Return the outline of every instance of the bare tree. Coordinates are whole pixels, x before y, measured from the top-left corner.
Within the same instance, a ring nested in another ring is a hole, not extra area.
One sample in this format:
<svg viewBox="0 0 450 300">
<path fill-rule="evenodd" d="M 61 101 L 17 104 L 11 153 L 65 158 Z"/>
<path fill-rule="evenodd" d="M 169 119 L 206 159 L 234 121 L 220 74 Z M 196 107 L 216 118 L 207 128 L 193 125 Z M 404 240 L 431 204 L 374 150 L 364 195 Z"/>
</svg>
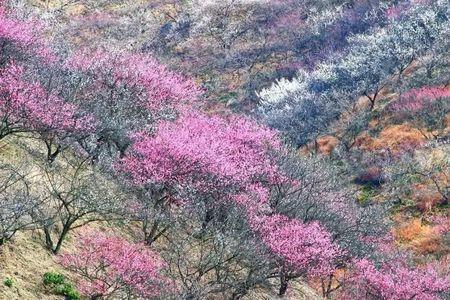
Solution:
<svg viewBox="0 0 450 300">
<path fill-rule="evenodd" d="M 117 214 L 122 204 L 121 194 L 120 190 L 115 187 L 114 183 L 88 163 L 87 159 L 81 160 L 77 158 L 70 158 L 63 156 L 64 160 L 63 164 L 42 166 L 43 183 L 40 192 L 45 201 L 34 210 L 34 216 L 40 223 L 45 235 L 46 243 L 47 248 L 57 254 L 60 250 L 64 240 L 69 232 L 74 229 L 96 221 L 108 221 L 119 218 Z"/>
<path fill-rule="evenodd" d="M 29 182 L 31 175 L 24 170 L 11 165 L 1 164 L 0 167 L 0 245 L 14 236 L 16 232 L 27 229 L 31 229 L 34 223 L 30 215 L 30 213 L 38 201 L 30 194 L 30 182 Z"/>
</svg>

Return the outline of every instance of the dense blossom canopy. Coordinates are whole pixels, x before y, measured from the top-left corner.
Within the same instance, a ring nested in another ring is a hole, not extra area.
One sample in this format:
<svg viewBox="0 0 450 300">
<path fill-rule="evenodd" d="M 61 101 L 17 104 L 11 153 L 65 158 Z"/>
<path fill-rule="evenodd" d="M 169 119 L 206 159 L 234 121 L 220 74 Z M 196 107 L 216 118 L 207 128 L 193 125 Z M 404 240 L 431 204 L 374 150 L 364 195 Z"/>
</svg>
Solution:
<svg viewBox="0 0 450 300">
<path fill-rule="evenodd" d="M 40 30 L 41 26 L 35 21 L 22 21 L 15 18 L 10 15 L 0 2 L 0 40 L 5 48 L 9 44 L 10 44 L 24 52 L 28 52 L 28 54 L 36 54 L 45 61 L 48 62 L 54 61 L 56 57 L 53 52 L 48 46 Z M 1 51 L 6 51 L 4 47 Z M 6 58 L 2 57 L 2 61 Z"/>
<path fill-rule="evenodd" d="M 84 49 L 75 53 L 67 60 L 66 65 L 69 69 L 92 74 L 99 85 L 100 83 L 112 85 L 120 84 L 126 87 L 143 89 L 143 93 L 136 99 L 143 106 L 153 111 L 170 106 L 178 106 L 196 101 L 202 93 L 202 91 L 193 80 L 184 77 L 167 69 L 167 67 L 159 63 L 154 57 L 144 54 L 133 54 L 125 52 L 112 53 L 109 51 L 98 49 L 96 50 Z"/>
<path fill-rule="evenodd" d="M 426 266 L 422 268 L 414 269 L 407 266 L 404 262 L 395 260 L 391 262 L 383 264 L 381 268 L 377 269 L 371 261 L 364 259 L 356 263 L 356 270 L 351 281 L 353 285 L 355 296 L 358 298 L 403 300 L 404 299 L 413 299 L 436 300 L 441 299 L 440 294 L 450 291 L 450 277 L 441 277 L 433 266 Z"/>
<path fill-rule="evenodd" d="M 40 83 L 27 81 L 24 68 L 14 62 L 10 62 L 4 69 L 0 70 L 1 75 L 0 80 L 0 113 L 3 123 L 7 130 L 18 131 L 24 131 L 28 130 L 41 132 L 52 131 L 61 133 L 68 132 L 88 132 L 94 128 L 95 122 L 92 117 L 88 115 L 84 116 L 80 115 L 76 106 L 65 102 L 54 93 L 50 91 L 46 91 Z"/>
<path fill-rule="evenodd" d="M 62 265 L 76 272 L 79 276 L 80 290 L 84 295 L 93 297 L 97 296 L 117 296 L 128 293 L 135 296 L 148 298 L 163 295 L 168 295 L 173 287 L 169 280 L 163 276 L 161 272 L 166 265 L 157 254 L 143 245 L 133 244 L 120 237 L 111 236 L 98 232 L 90 232 L 81 236 L 77 244 L 77 251 L 72 254 L 62 254 L 59 258 Z"/>
<path fill-rule="evenodd" d="M 421 88 L 416 89 L 412 89 L 401 95 L 400 99 L 394 102 L 391 106 L 391 110 L 398 112 L 409 112 L 413 113 L 424 109 L 431 106 L 434 102 L 446 98 L 450 98 L 450 89 L 446 88 L 438 87 L 430 87 L 426 86 Z"/>
<path fill-rule="evenodd" d="M 294 273 L 311 276 L 330 275 L 335 271 L 334 263 L 340 252 L 340 248 L 333 244 L 331 235 L 326 229 L 317 222 L 313 222 L 305 224 L 298 220 L 288 218 L 281 215 L 276 214 L 263 217 L 258 221 L 262 223 L 257 227 L 257 231 L 261 234 L 262 239 L 274 254 L 278 255 L 282 260 L 284 265 Z"/>
<path fill-rule="evenodd" d="M 159 123 L 154 133 L 150 134 L 142 132 L 134 135 L 134 143 L 130 152 L 121 162 L 120 169 L 128 172 L 135 183 L 166 183 L 172 185 L 177 184 L 182 186 L 191 185 L 203 189 L 213 187 L 208 185 L 208 177 L 211 176 L 223 185 L 235 184 L 244 185 L 256 180 L 276 180 L 276 167 L 268 154 L 270 149 L 277 149 L 280 145 L 275 132 L 260 126 L 246 118 L 231 116 L 227 118 L 216 116 L 207 116 L 199 112 L 186 111 L 175 122 L 167 121 Z"/>
</svg>

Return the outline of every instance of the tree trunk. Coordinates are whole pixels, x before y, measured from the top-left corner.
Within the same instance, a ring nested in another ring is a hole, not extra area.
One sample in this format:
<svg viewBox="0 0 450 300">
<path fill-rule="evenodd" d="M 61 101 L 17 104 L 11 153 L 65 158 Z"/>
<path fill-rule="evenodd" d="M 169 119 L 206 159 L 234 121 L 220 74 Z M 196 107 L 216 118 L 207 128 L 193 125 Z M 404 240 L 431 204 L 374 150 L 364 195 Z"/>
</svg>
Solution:
<svg viewBox="0 0 450 300">
<path fill-rule="evenodd" d="M 280 277 L 280 286 L 278 295 L 282 297 L 283 296 L 286 294 L 288 287 L 288 282 L 289 280 L 283 270 Z"/>
<path fill-rule="evenodd" d="M 213 220 L 213 216 L 214 217 L 212 209 L 207 209 L 204 220 L 203 219 L 202 226 L 202 230 L 205 230 L 207 227 L 210 221 Z"/>
<path fill-rule="evenodd" d="M 154 221 L 153 225 L 149 233 L 145 232 L 145 240 L 147 245 L 149 246 L 153 245 L 151 244 L 157 239 L 155 238 L 157 234 L 156 235 L 159 226 L 159 222 L 158 221 Z M 144 230 L 146 231 L 145 228 Z"/>
<path fill-rule="evenodd" d="M 45 225 L 43 228 L 45 236 L 46 246 L 49 250 L 53 252 L 54 245 L 52 240 L 49 226 Z"/>
<path fill-rule="evenodd" d="M 58 254 L 65 238 L 70 230 L 71 226 L 73 223 L 73 221 L 70 221 L 70 220 L 65 223 L 62 231 L 60 235 L 56 246 L 52 251 L 54 254 Z"/>
</svg>

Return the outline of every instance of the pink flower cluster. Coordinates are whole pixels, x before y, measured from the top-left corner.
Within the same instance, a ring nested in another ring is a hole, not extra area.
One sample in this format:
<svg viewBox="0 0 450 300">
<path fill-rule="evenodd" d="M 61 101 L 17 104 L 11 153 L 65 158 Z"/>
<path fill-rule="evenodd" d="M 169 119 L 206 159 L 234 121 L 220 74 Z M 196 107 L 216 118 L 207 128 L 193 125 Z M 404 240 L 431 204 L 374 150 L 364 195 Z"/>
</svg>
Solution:
<svg viewBox="0 0 450 300">
<path fill-rule="evenodd" d="M 233 197 L 234 201 L 246 209 L 248 222 L 253 231 L 257 234 L 274 255 L 278 256 L 280 266 L 296 276 L 311 277 L 324 276 L 332 274 L 335 270 L 336 259 L 344 253 L 332 240 L 331 234 L 321 225 L 317 222 L 305 223 L 296 219 L 291 219 L 283 215 L 273 212 L 268 204 L 269 190 L 262 185 L 252 184 L 245 192 L 238 194 Z"/>
<path fill-rule="evenodd" d="M 438 294 L 450 291 L 450 276 L 441 277 L 433 266 L 429 265 L 422 268 L 409 268 L 404 262 L 396 260 L 382 265 L 378 270 L 371 261 L 363 259 L 355 263 L 355 272 L 351 278 L 350 287 L 351 291 L 348 297 L 356 297 L 356 299 L 366 299 L 368 298 L 392 300 L 417 299 L 426 300 L 437 300 L 441 299 Z"/>
<path fill-rule="evenodd" d="M 191 103 L 196 100 L 203 92 L 195 83 L 195 82 L 167 69 L 165 66 L 156 61 L 152 56 L 143 54 L 132 54 L 124 52 L 117 53 L 113 53 L 103 50 L 89 51 L 87 48 L 72 55 L 65 64 L 68 68 L 82 72 L 91 72 L 101 79 L 104 74 L 107 78 L 112 77 L 116 84 L 119 83 L 131 87 L 138 87 L 143 88 L 145 92 L 139 100 L 143 106 L 151 110 L 158 110 L 165 107 L 171 107 Z"/>
<path fill-rule="evenodd" d="M 199 188 L 212 188 L 209 184 L 209 178 L 213 177 L 225 185 L 232 184 L 238 184 L 244 186 L 255 180 L 262 179 L 272 180 L 276 177 L 277 169 L 267 154 L 268 149 L 279 147 L 279 142 L 274 132 L 260 126 L 245 118 L 233 116 L 228 118 L 216 116 L 207 116 L 198 112 L 186 111 L 175 122 L 167 121 L 161 122 L 153 134 L 139 133 L 134 136 L 134 143 L 131 150 L 125 158 L 121 160 L 119 168 L 129 174 L 136 184 L 155 183 L 163 183 L 171 185 L 192 186 Z"/>
<path fill-rule="evenodd" d="M 445 98 L 450 98 L 450 91 L 448 88 L 436 87 L 423 87 L 416 89 L 412 89 L 402 95 L 397 101 L 392 104 L 390 108 L 395 112 L 403 113 L 404 112 L 417 112 L 422 110 L 430 106 L 434 102 L 440 99 Z"/>
<path fill-rule="evenodd" d="M 435 229 L 438 234 L 442 234 L 442 235 L 446 234 L 450 234 L 450 218 L 448 218 L 444 216 L 434 216 L 432 219 L 432 221 L 435 225 Z"/>
<path fill-rule="evenodd" d="M 73 132 L 84 132 L 92 130 L 95 125 L 92 117 L 88 116 L 77 116 L 77 107 L 71 104 L 65 102 L 53 93 L 45 90 L 39 82 L 26 82 L 24 68 L 11 61 L 3 70 L 0 70 L 0 116 L 9 123 L 15 126 L 20 126 L 27 130 L 45 131 L 50 130 L 59 133 L 70 131 Z"/>
<path fill-rule="evenodd" d="M 88 232 L 81 236 L 78 241 L 76 254 L 63 254 L 59 256 L 59 262 L 65 267 L 75 272 L 79 275 L 79 286 L 81 293 L 87 296 L 119 296 L 130 291 L 133 296 L 148 298 L 168 294 L 175 289 L 173 283 L 161 273 L 165 265 L 161 258 L 154 252 L 144 245 L 131 243 L 120 237 L 106 235 L 100 232 Z"/>
<path fill-rule="evenodd" d="M 280 257 L 283 265 L 296 274 L 311 276 L 318 276 L 329 275 L 333 273 L 335 269 L 335 264 L 337 256 L 341 254 L 339 247 L 333 244 L 331 236 L 329 232 L 317 222 L 311 222 L 306 224 L 296 219 L 290 219 L 285 216 L 277 214 L 255 218 L 253 215 L 253 226 L 260 235 L 264 242 L 274 254 Z"/>
<path fill-rule="evenodd" d="M 38 55 L 45 62 L 55 61 L 56 57 L 43 38 L 41 38 L 41 27 L 38 22 L 28 21 L 21 21 L 11 17 L 0 2 L 0 40 L 12 43 L 23 51 L 27 52 L 31 52 Z"/>
</svg>

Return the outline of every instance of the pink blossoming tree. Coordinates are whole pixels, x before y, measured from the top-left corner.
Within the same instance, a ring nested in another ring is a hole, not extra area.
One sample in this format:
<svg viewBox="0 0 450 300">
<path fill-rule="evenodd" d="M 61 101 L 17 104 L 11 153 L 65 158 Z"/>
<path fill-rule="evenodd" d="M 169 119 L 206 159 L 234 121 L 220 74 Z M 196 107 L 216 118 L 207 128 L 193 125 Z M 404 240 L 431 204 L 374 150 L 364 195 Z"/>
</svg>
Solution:
<svg viewBox="0 0 450 300">
<path fill-rule="evenodd" d="M 289 280 L 300 277 L 305 278 L 319 276 L 326 276 L 332 274 L 335 270 L 335 266 L 336 260 L 340 254 L 341 250 L 332 242 L 332 238 L 329 232 L 317 222 L 305 223 L 295 219 L 290 219 L 282 215 L 275 214 L 263 217 L 256 221 L 261 223 L 254 228 L 260 234 L 263 241 L 271 251 L 274 254 L 279 258 L 279 274 L 280 282 L 279 295 L 284 295 L 287 291 Z"/>
<path fill-rule="evenodd" d="M 175 122 L 167 121 L 161 122 L 153 134 L 141 133 L 134 134 L 134 143 L 127 156 L 120 161 L 119 169 L 129 174 L 135 184 L 160 183 L 170 185 L 193 186 L 202 190 L 214 187 L 210 183 L 212 178 L 217 179 L 213 183 L 225 186 L 236 184 L 243 186 L 256 180 L 275 180 L 276 175 L 276 167 L 267 154 L 270 149 L 279 148 L 279 143 L 274 132 L 264 128 L 244 118 L 232 116 L 227 119 L 217 116 L 207 116 L 197 112 L 187 111 Z"/>
<path fill-rule="evenodd" d="M 52 161 L 56 157 L 57 153 L 51 148 L 56 139 L 64 139 L 65 137 L 89 133 L 95 128 L 95 122 L 91 116 L 87 114 L 83 115 L 75 105 L 66 102 L 55 93 L 51 91 L 47 91 L 39 82 L 26 80 L 27 76 L 25 69 L 13 61 L 4 68 L 0 70 L 0 116 L 1 120 L 0 133 L 0 139 L 11 134 L 23 132 L 33 132 L 38 133 L 45 142 L 48 149 L 48 159 Z"/>
<path fill-rule="evenodd" d="M 422 110 L 426 108 L 431 104 L 443 98 L 450 98 L 450 91 L 448 88 L 438 87 L 429 87 L 425 86 L 425 87 L 414 89 L 412 89 L 401 95 L 400 99 L 395 102 L 391 105 L 391 109 L 398 112 L 417 112 Z"/>
<path fill-rule="evenodd" d="M 393 260 L 383 264 L 378 268 L 371 262 L 365 258 L 356 262 L 354 272 L 348 285 L 347 296 L 359 299 L 380 299 L 399 300 L 412 299 L 435 300 L 443 299 L 441 294 L 450 292 L 450 275 L 440 275 L 434 266 L 430 265 L 422 267 L 414 268 L 408 267 L 404 261 Z"/>
<path fill-rule="evenodd" d="M 64 266 L 78 275 L 78 282 L 81 293 L 93 299 L 102 297 L 127 298 L 131 297 L 148 298 L 167 296 L 175 290 L 173 283 L 162 274 L 165 264 L 157 254 L 144 245 L 131 243 L 120 237 L 107 235 L 100 232 L 86 232 L 79 239 L 76 252 L 59 255 L 59 262 Z"/>
<path fill-rule="evenodd" d="M 45 62 L 50 62 L 54 61 L 56 57 L 52 51 L 48 46 L 48 44 L 44 38 L 42 38 L 42 29 L 39 23 L 31 20 L 25 21 L 20 20 L 14 17 L 14 11 L 8 11 L 5 7 L 2 0 L 0 3 L 0 44 L 1 48 L 0 55 L 0 65 L 3 66 L 11 58 L 15 58 L 17 59 L 36 55 Z"/>
<path fill-rule="evenodd" d="M 435 137 L 437 137 L 443 133 L 445 129 L 445 119 L 450 110 L 450 90 L 445 87 L 431 86 L 433 87 L 426 86 L 424 87 L 410 90 L 400 96 L 400 98 L 391 105 L 390 108 L 396 118 L 400 120 L 405 120 L 413 123 L 418 130 L 420 130 L 425 137 L 427 137 L 426 133 L 421 130 L 425 129 L 430 134 Z"/>
<path fill-rule="evenodd" d="M 97 89 L 102 84 L 106 84 L 121 85 L 130 88 L 139 88 L 141 93 L 136 93 L 137 99 L 140 105 L 152 111 L 155 111 L 164 107 L 180 105 L 184 103 L 190 103 L 196 100 L 202 94 L 202 90 L 196 85 L 194 81 L 171 71 L 150 55 L 109 51 L 102 49 L 91 50 L 87 49 L 83 49 L 75 53 L 67 60 L 66 65 L 69 69 L 75 70 L 93 75 L 96 79 Z"/>
<path fill-rule="evenodd" d="M 73 100 L 77 104 L 93 114 L 98 122 L 97 130 L 88 140 L 80 141 L 82 148 L 96 160 L 105 153 L 107 157 L 124 156 L 127 149 L 131 144 L 130 135 L 134 132 L 139 131 L 148 126 L 152 126 L 159 121 L 175 118 L 178 113 L 184 106 L 194 104 L 202 93 L 201 89 L 190 79 L 171 71 L 149 55 L 94 49 L 95 50 L 85 49 L 75 52 L 65 61 L 64 68 L 77 83 L 69 87 L 75 96 Z"/>
<path fill-rule="evenodd" d="M 214 207 L 218 205 L 225 200 L 234 200 L 234 196 L 248 189 L 253 185 L 259 182 L 269 183 L 280 179 L 273 159 L 268 155 L 270 150 L 281 146 L 274 131 L 266 129 L 247 119 L 233 116 L 228 117 L 208 116 L 198 112 L 185 110 L 176 121 L 161 121 L 153 133 L 140 132 L 133 136 L 134 143 L 125 157 L 121 159 L 117 165 L 117 170 L 126 175 L 137 187 L 161 187 L 151 193 L 152 201 L 156 206 L 167 209 L 171 199 L 183 197 L 184 203 L 206 203 L 205 224 L 211 220 Z M 145 202 L 141 207 L 149 206 L 145 197 L 140 197 Z"/>
<path fill-rule="evenodd" d="M 16 17 L 17 13 L 14 9 L 14 3 L 10 4 L 10 9 L 5 8 L 3 1 L 0 5 L 0 43 L 1 47 L 0 58 L 0 117 L 1 121 L 0 128 L 0 138 L 16 133 L 27 132 L 38 133 L 39 137 L 46 143 L 48 161 L 53 161 L 62 149 L 62 141 L 70 137 L 85 135 L 93 130 L 94 124 L 93 118 L 87 113 L 82 113 L 75 104 L 66 102 L 60 91 L 52 88 L 45 80 L 45 73 L 50 69 L 57 67 L 58 58 L 48 45 L 49 44 L 43 33 L 42 26 L 36 20 L 22 20 Z"/>
</svg>

